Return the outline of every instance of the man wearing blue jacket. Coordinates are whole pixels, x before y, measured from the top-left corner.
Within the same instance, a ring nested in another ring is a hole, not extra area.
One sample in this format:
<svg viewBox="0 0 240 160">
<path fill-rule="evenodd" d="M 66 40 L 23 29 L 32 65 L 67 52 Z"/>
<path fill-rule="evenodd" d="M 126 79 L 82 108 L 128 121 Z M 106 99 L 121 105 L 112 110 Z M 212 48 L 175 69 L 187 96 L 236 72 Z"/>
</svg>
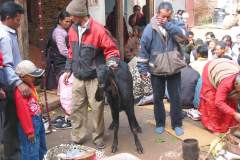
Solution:
<svg viewBox="0 0 240 160">
<path fill-rule="evenodd" d="M 3 135 L 4 153 L 4 160 L 20 160 L 20 149 L 17 131 L 18 125 L 18 121 L 16 113 L 16 109 L 14 101 L 13 92 L 15 88 L 18 88 L 23 96 L 27 97 L 31 95 L 31 91 L 29 87 L 24 83 L 20 80 L 19 76 L 16 75 L 15 70 L 16 65 L 21 61 L 21 58 L 18 44 L 17 31 L 16 31 L 20 24 L 21 17 L 24 12 L 23 8 L 19 4 L 9 1 L 2 4 L 0 8 L 1 21 L 0 28 L 0 50 L 3 55 L 3 59 L 4 67 L 3 69 L 4 73 L 3 82 L 4 86 L 6 86 L 6 106 L 0 106 L 0 107 L 4 107 L 4 118 L 5 116 L 4 123 Z"/>
<path fill-rule="evenodd" d="M 171 3 L 167 2 L 161 2 L 158 8 L 156 15 L 152 18 L 150 23 L 146 27 L 143 33 L 140 43 L 141 47 L 138 58 L 138 68 L 143 81 L 147 76 L 151 76 L 151 81 L 153 89 L 154 101 L 154 112 L 156 124 L 155 132 L 159 134 L 164 133 L 166 115 L 164 106 L 163 101 L 165 89 L 165 85 L 167 82 L 167 87 L 170 99 L 171 109 L 170 113 L 171 117 L 171 124 L 177 136 L 184 134 L 182 127 L 181 109 L 180 102 L 181 77 L 181 73 L 179 72 L 172 75 L 157 75 L 151 72 L 150 68 L 149 61 L 152 57 L 154 53 L 159 52 L 157 53 L 163 54 L 168 51 L 172 51 L 179 47 L 178 43 L 186 40 L 186 32 L 184 23 L 171 19 L 172 14 L 173 10 Z"/>
</svg>

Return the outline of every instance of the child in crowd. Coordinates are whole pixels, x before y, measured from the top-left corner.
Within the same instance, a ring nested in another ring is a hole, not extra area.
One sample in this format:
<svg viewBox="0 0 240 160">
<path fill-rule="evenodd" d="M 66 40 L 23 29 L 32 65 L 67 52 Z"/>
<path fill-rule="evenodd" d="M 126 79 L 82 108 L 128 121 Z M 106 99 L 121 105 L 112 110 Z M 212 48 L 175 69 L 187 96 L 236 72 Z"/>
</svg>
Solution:
<svg viewBox="0 0 240 160">
<path fill-rule="evenodd" d="M 219 41 L 216 45 L 214 50 L 215 56 L 214 54 L 214 59 L 219 58 L 226 58 L 232 60 L 232 59 L 231 55 L 228 55 L 227 51 L 228 47 L 227 49 L 227 44 L 225 42 L 221 41 Z"/>
<path fill-rule="evenodd" d="M 65 73 L 64 73 L 60 76 L 58 86 L 58 93 L 60 96 L 60 100 L 61 106 L 64 112 L 65 116 L 59 116 L 55 118 L 52 122 L 54 127 L 58 129 L 63 129 L 70 128 L 72 127 L 71 122 L 69 119 L 70 114 L 71 116 L 72 110 L 72 92 L 73 80 L 73 76 L 72 74 L 68 80 L 68 82 L 66 85 L 64 82 Z"/>
<path fill-rule="evenodd" d="M 23 61 L 19 63 L 16 67 L 16 72 L 24 83 L 30 87 L 32 91 L 32 95 L 27 99 L 22 96 L 18 88 L 16 88 L 15 93 L 15 98 L 17 113 L 20 122 L 19 129 L 19 134 L 21 150 L 21 160 L 42 160 L 44 157 L 44 155 L 47 151 L 45 135 L 45 131 L 42 119 L 41 112 L 42 109 L 39 103 L 39 98 L 34 85 L 36 78 L 40 78 L 44 74 L 44 70 L 37 68 L 31 61 L 27 60 L 23 60 Z"/>
</svg>

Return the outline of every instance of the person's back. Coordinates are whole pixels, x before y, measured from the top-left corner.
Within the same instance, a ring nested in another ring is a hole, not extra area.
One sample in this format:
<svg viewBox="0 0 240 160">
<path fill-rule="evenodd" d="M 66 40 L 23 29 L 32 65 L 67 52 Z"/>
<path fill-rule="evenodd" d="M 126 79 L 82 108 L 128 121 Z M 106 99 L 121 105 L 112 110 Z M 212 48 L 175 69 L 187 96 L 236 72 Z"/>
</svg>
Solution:
<svg viewBox="0 0 240 160">
<path fill-rule="evenodd" d="M 194 98 L 195 90 L 197 83 L 198 80 L 200 76 L 199 73 L 190 66 L 189 65 L 187 66 L 181 70 L 181 106 L 186 109 L 187 108 L 192 108 L 193 106 L 193 102 Z"/>
<path fill-rule="evenodd" d="M 185 54 L 185 58 L 186 62 L 188 65 L 181 70 L 181 104 L 182 108 L 189 109 L 189 108 L 193 108 L 193 103 L 195 92 L 196 85 L 198 80 L 200 76 L 198 72 L 195 70 L 189 65 L 190 61 L 190 56 L 187 54 Z"/>
</svg>

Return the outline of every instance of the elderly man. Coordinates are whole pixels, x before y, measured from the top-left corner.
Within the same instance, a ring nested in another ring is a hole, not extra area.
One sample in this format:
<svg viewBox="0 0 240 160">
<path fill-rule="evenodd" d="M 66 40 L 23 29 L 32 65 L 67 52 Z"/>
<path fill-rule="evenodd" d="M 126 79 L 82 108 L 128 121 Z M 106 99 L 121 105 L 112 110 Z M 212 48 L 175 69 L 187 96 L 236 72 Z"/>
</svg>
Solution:
<svg viewBox="0 0 240 160">
<path fill-rule="evenodd" d="M 142 78 L 146 80 L 149 75 L 149 71 L 150 72 L 154 98 L 154 112 L 156 124 L 155 132 L 160 134 L 164 132 L 165 122 L 166 116 L 163 101 L 166 81 L 167 83 L 167 87 L 170 99 L 171 109 L 170 116 L 171 114 L 171 124 L 177 136 L 184 134 L 182 127 L 181 109 L 180 102 L 181 76 L 180 70 L 170 75 L 166 74 L 158 73 L 158 71 L 154 71 L 155 65 L 159 65 L 161 63 L 155 62 L 158 59 L 155 57 L 161 56 L 177 49 L 179 45 L 177 43 L 187 39 L 185 35 L 186 34 L 185 27 L 184 23 L 171 19 L 172 14 L 173 10 L 171 3 L 167 2 L 161 2 L 158 8 L 156 16 L 153 17 L 150 23 L 146 27 L 143 33 L 140 44 L 141 48 L 139 54 L 138 67 Z M 151 59 L 154 62 L 150 63 Z M 173 59 L 169 61 L 174 61 Z"/>
<path fill-rule="evenodd" d="M 66 67 L 67 72 L 65 78 L 65 84 L 72 72 L 74 76 L 73 85 L 73 92 L 72 113 L 71 117 L 72 123 L 72 131 L 71 138 L 74 143 L 83 144 L 88 136 L 87 115 L 88 102 L 92 108 L 93 112 L 92 116 L 90 118 L 93 123 L 93 131 L 92 136 L 93 142 L 99 150 L 105 148 L 103 140 L 104 132 L 104 106 L 103 101 L 99 102 L 95 100 L 95 95 L 97 88 L 98 82 L 96 73 L 96 69 L 97 65 L 104 63 L 104 58 L 106 61 L 108 66 L 115 68 L 118 66 L 117 62 L 120 56 L 119 51 L 116 46 L 109 33 L 103 26 L 99 24 L 89 15 L 86 0 L 72 0 L 68 5 L 66 9 L 70 14 L 74 23 L 69 31 L 69 43 L 70 47 L 67 60 Z"/>
</svg>

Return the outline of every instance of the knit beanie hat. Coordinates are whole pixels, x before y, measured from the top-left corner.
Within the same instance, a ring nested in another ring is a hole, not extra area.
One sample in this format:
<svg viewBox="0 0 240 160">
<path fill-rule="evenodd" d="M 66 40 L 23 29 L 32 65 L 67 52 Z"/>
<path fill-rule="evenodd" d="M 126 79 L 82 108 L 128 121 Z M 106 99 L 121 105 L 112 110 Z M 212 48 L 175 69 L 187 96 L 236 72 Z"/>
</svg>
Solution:
<svg viewBox="0 0 240 160">
<path fill-rule="evenodd" d="M 72 0 L 68 5 L 66 8 L 66 10 L 70 15 L 82 17 L 83 16 L 87 16 L 89 15 L 88 10 L 87 4 L 87 0 Z"/>
</svg>

